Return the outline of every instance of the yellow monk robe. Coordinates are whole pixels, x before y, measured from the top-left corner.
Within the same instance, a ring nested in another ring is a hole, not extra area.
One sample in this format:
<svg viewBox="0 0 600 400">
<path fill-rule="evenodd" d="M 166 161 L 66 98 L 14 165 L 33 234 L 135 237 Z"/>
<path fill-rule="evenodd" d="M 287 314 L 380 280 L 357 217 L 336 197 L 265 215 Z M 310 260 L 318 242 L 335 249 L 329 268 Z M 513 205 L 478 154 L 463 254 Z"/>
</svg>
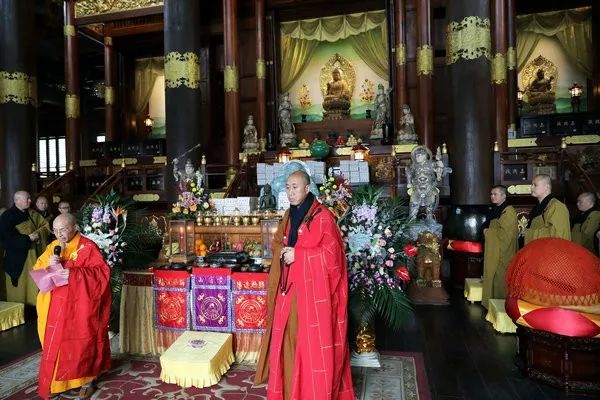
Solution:
<svg viewBox="0 0 600 400">
<path fill-rule="evenodd" d="M 8 301 L 23 303 L 30 305 L 35 306 L 38 292 L 39 291 L 29 273 L 30 272 L 38 257 L 44 250 L 48 243 L 50 233 L 48 221 L 37 212 L 32 209 L 28 210 L 29 218 L 15 227 L 20 234 L 27 235 L 38 232 L 39 238 L 36 242 L 31 242 L 24 264 L 22 272 L 18 280 L 18 286 L 15 287 L 8 281 L 6 286 L 7 290 L 7 297 Z"/>
<path fill-rule="evenodd" d="M 572 241 L 579 244 L 595 254 L 596 251 L 594 245 L 594 236 L 596 232 L 600 227 L 600 210 L 593 210 L 582 223 L 575 223 L 571 230 L 571 237 Z"/>
<path fill-rule="evenodd" d="M 571 233 L 569 219 L 569 213 L 567 207 L 561 202 L 555 198 L 552 198 L 548 204 L 542 215 L 536 216 L 531 222 L 530 226 L 525 233 L 525 245 L 534 240 L 548 237 L 561 238 L 567 240 L 571 240 Z"/>
<path fill-rule="evenodd" d="M 100 268 L 105 267 L 109 271 L 97 247 L 88 239 L 76 234 L 66 245 L 62 251 L 60 256 L 63 267 L 70 268 L 69 287 L 73 284 L 72 278 L 77 277 L 85 279 L 85 275 L 78 275 L 76 271 L 80 262 L 86 263 L 92 268 Z M 46 293 L 39 292 L 37 302 L 38 326 L 38 332 L 43 351 L 43 357 L 45 357 L 48 349 L 45 346 L 45 337 L 52 297 L 54 291 Z M 66 380 L 56 380 L 58 365 L 59 367 L 59 360 L 62 349 L 59 352 L 54 365 L 54 373 L 50 385 L 50 393 L 60 393 L 71 389 L 80 387 L 85 384 L 93 380 L 96 376 L 87 376 L 76 379 Z M 46 249 L 44 253 L 40 256 L 33 268 L 34 270 L 47 268 L 55 247 L 61 245 L 60 241 L 54 240 Z M 81 310 L 84 315 L 86 308 L 82 306 L 87 299 L 81 298 Z M 104 336 L 107 334 L 106 329 L 99 329 L 98 335 Z M 85 318 L 89 321 L 94 316 L 77 315 L 81 318 Z M 107 286 L 107 282 L 98 281 L 97 286 Z M 93 355 L 95 348 L 89 348 L 88 352 Z M 110 296 L 103 303 L 108 303 L 108 308 L 110 305 Z M 95 315 L 96 319 L 101 320 L 102 316 Z M 91 257 L 89 246 L 93 247 Z M 108 277 L 109 272 L 107 272 L 105 281 Z M 44 394 L 39 394 L 44 398 Z"/>
<path fill-rule="evenodd" d="M 512 206 L 507 206 L 502 212 L 499 218 L 492 219 L 488 228 L 484 230 L 485 241 L 484 256 L 483 286 L 482 299 L 482 304 L 487 310 L 489 299 L 504 299 L 506 291 L 505 286 L 505 279 L 506 269 L 510 261 L 517 250 L 518 225 L 517 214 L 515 210 Z"/>
</svg>

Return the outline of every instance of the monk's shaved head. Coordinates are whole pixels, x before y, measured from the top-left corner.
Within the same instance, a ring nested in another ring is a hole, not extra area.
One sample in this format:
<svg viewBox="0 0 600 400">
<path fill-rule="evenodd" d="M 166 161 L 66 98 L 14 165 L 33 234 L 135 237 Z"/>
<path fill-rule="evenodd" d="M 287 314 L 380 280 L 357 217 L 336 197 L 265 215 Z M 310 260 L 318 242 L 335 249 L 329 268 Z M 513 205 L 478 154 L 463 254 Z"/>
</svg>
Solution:
<svg viewBox="0 0 600 400">
<path fill-rule="evenodd" d="M 30 194 L 26 191 L 21 190 L 14 193 L 13 199 L 15 202 L 22 199 L 26 199 L 30 197 Z"/>
<path fill-rule="evenodd" d="M 53 231 L 58 240 L 59 240 L 63 243 L 69 242 L 77 233 L 76 218 L 72 214 L 68 213 L 63 213 L 65 214 L 60 214 L 54 219 L 53 224 Z"/>
<path fill-rule="evenodd" d="M 303 170 L 299 170 L 294 172 L 288 177 L 288 179 L 293 176 L 301 178 L 306 185 L 310 185 L 310 177 L 307 172 L 306 172 Z"/>
</svg>

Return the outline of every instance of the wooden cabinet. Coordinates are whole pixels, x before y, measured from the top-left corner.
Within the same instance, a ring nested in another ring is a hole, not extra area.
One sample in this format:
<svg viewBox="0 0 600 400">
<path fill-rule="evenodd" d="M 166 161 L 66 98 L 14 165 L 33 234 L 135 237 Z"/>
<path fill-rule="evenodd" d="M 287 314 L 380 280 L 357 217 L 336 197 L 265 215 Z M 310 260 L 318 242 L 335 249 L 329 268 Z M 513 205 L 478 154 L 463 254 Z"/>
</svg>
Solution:
<svg viewBox="0 0 600 400">
<path fill-rule="evenodd" d="M 255 241 L 262 243 L 261 225 L 252 226 L 195 226 L 195 239 L 201 239 L 208 245 L 217 240 L 221 240 L 222 243 L 229 241 L 232 243 L 248 241 Z"/>
</svg>

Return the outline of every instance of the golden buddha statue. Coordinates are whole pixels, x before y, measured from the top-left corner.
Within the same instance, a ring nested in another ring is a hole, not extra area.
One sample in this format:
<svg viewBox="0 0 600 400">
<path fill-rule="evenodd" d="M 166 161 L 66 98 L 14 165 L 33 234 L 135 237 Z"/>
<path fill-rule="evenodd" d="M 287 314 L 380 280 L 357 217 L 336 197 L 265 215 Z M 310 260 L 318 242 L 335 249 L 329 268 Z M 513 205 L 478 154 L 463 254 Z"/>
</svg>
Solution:
<svg viewBox="0 0 600 400">
<path fill-rule="evenodd" d="M 339 68 L 335 68 L 332 72 L 332 81 L 328 82 L 327 85 L 326 95 L 324 97 L 323 106 L 324 112 L 323 119 L 325 120 L 350 118 L 350 102 L 351 94 L 347 83 L 342 77 L 341 71 Z"/>
<path fill-rule="evenodd" d="M 556 112 L 555 99 L 555 93 L 552 89 L 552 82 L 555 77 L 545 78 L 544 70 L 540 68 L 537 71 L 535 79 L 533 79 L 527 91 L 529 108 L 531 113 L 538 114 L 547 114 Z"/>
</svg>

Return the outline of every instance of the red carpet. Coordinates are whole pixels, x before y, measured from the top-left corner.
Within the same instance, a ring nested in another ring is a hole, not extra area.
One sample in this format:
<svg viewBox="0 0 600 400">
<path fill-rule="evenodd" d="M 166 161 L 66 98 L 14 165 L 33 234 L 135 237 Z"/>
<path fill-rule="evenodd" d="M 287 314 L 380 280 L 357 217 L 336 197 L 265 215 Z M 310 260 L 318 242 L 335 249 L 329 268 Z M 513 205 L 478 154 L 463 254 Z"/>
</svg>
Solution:
<svg viewBox="0 0 600 400">
<path fill-rule="evenodd" d="M 128 399 L 133 400 L 168 399 L 213 399 L 236 400 L 266 400 L 265 385 L 253 385 L 254 366 L 237 365 L 232 368 L 217 385 L 205 389 L 190 388 L 184 389 L 172 384 L 166 384 L 159 380 L 160 364 L 156 358 L 127 357 L 113 360 L 113 369 L 98 379 L 98 389 L 91 399 L 104 400 Z M 388 353 L 382 356 L 382 365 L 381 369 L 353 368 L 353 377 L 357 398 L 366 400 L 385 399 L 416 400 L 430 400 L 430 396 L 422 357 L 421 353 Z M 37 379 L 31 376 L 32 371 L 39 365 L 39 352 L 10 365 L 0 369 L 0 399 L 22 400 L 37 399 Z M 16 377 L 28 374 L 28 381 L 17 384 Z M 61 399 L 75 399 L 77 393 L 62 395 Z M 7 386 L 10 379 L 16 379 L 12 388 Z"/>
</svg>

